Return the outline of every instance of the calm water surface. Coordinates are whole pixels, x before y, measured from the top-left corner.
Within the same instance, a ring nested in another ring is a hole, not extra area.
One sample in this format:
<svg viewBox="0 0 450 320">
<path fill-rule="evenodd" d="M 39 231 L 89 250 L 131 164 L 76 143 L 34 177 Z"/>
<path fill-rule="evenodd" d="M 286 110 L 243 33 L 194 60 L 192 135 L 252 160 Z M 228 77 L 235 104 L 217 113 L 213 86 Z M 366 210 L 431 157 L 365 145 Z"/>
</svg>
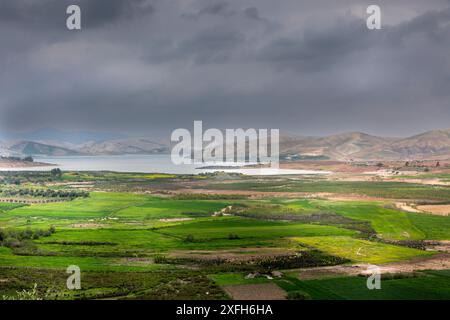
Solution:
<svg viewBox="0 0 450 320">
<path fill-rule="evenodd" d="M 219 169 L 198 169 L 199 165 L 174 165 L 171 160 L 169 155 L 129 155 L 107 156 L 75 156 L 53 157 L 44 157 L 36 156 L 34 161 L 41 162 L 50 163 L 55 165 L 45 167 L 11 168 L 0 168 L 0 171 L 48 171 L 54 168 L 59 168 L 64 171 L 104 171 L 127 172 L 156 173 L 191 174 L 219 171 L 233 172 L 252 175 L 275 175 L 298 174 L 328 174 L 331 172 L 321 171 L 300 170 L 286 169 L 277 169 L 265 168 L 257 169 L 253 168 Z"/>
</svg>

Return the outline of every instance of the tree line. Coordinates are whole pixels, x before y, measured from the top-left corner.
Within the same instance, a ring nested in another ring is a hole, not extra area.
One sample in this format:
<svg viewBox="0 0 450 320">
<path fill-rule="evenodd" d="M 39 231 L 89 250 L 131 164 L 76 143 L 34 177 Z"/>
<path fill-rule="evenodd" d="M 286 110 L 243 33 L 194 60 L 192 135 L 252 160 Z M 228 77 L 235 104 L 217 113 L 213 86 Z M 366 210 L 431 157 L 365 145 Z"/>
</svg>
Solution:
<svg viewBox="0 0 450 320">
<path fill-rule="evenodd" d="M 63 190 L 41 189 L 8 189 L 4 190 L 0 190 L 0 195 L 4 197 L 27 196 L 32 197 L 55 198 L 64 198 L 72 200 L 76 198 L 86 198 L 89 196 L 89 192 L 74 190 Z"/>
</svg>

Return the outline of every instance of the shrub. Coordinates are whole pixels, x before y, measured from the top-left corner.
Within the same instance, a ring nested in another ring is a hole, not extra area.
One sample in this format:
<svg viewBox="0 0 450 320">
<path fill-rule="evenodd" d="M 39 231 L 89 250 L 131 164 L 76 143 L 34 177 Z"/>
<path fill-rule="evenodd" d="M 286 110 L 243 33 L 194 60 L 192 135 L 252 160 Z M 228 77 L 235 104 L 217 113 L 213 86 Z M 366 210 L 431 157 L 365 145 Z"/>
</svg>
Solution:
<svg viewBox="0 0 450 320">
<path fill-rule="evenodd" d="M 158 255 L 160 254 L 156 255 L 155 255 L 153 259 L 155 264 L 166 264 L 168 260 L 167 259 L 164 255 Z"/>
<path fill-rule="evenodd" d="M 188 234 L 185 238 L 184 241 L 187 242 L 194 242 L 194 236 L 192 234 Z"/>
<path fill-rule="evenodd" d="M 26 242 L 26 240 L 31 240 L 31 239 L 35 240 L 41 237 L 48 237 L 56 231 L 54 227 L 50 227 L 48 230 L 44 230 L 38 229 L 33 231 L 30 227 L 24 230 L 17 230 L 13 231 L 11 230 L 7 231 L 0 228 L 0 246 L 10 247 L 11 248 L 15 248 L 23 246 Z"/>
<path fill-rule="evenodd" d="M 2 300 L 43 300 L 43 299 L 39 294 L 37 290 L 37 284 L 34 284 L 34 286 L 31 290 L 27 290 L 17 291 L 15 296 L 8 296 L 4 295 Z"/>
<path fill-rule="evenodd" d="M 290 300 L 311 300 L 311 296 L 308 294 L 304 292 L 300 291 L 292 291 L 288 293 L 287 298 Z"/>
</svg>

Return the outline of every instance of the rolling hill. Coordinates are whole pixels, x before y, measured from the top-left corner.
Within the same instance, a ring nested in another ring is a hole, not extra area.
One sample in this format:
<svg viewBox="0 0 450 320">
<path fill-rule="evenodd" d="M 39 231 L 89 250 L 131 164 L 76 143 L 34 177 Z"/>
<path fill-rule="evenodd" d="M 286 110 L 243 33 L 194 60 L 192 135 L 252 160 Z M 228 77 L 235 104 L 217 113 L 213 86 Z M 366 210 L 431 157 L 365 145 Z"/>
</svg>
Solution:
<svg viewBox="0 0 450 320">
<path fill-rule="evenodd" d="M 280 152 L 283 154 L 295 154 L 305 156 L 322 156 L 336 160 L 346 160 L 375 147 L 382 147 L 387 146 L 395 140 L 394 138 L 386 138 L 378 137 L 359 132 L 352 132 L 322 137 L 300 137 L 297 141 L 291 137 L 288 140 L 280 139 Z"/>
<path fill-rule="evenodd" d="M 284 159 L 303 159 L 358 160 L 391 160 L 450 159 L 450 129 L 446 130 L 435 130 L 404 138 L 381 137 L 359 132 L 354 132 L 318 137 L 287 135 L 280 135 L 280 153 Z M 90 155 L 152 154 L 170 153 L 171 148 L 168 142 L 145 138 L 125 138 L 100 141 L 93 141 L 76 144 L 67 141 L 51 140 L 26 140 L 0 143 L 0 154 L 6 154 L 61 156 Z"/>
<path fill-rule="evenodd" d="M 77 149 L 79 151 L 87 154 L 98 155 L 108 155 L 131 154 L 147 154 L 168 153 L 169 149 L 168 145 L 143 138 L 131 138 L 129 139 L 125 139 L 111 140 L 100 142 L 89 142 L 78 146 Z"/>
<path fill-rule="evenodd" d="M 82 153 L 78 151 L 56 146 L 52 145 L 49 145 L 37 142 L 29 141 L 21 141 L 11 144 L 7 149 L 15 153 L 28 156 L 29 155 L 35 155 L 58 156 L 67 156 L 82 155 Z"/>
<path fill-rule="evenodd" d="M 378 145 L 355 154 L 355 157 L 367 159 L 367 158 L 392 160 L 403 159 L 443 159 L 450 158 L 450 129 L 445 130 L 434 130 L 410 137 L 401 139 L 397 139 L 386 145 Z"/>
</svg>

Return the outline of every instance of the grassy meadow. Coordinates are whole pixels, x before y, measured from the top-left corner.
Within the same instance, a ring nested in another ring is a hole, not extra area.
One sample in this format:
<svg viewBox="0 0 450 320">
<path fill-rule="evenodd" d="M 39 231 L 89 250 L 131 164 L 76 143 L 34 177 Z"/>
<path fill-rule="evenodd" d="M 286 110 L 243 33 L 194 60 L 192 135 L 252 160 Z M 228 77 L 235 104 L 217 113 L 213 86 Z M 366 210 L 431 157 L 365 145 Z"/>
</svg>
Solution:
<svg viewBox="0 0 450 320">
<path fill-rule="evenodd" d="M 0 298 L 14 298 L 17 291 L 29 290 L 36 284 L 39 293 L 43 299 L 84 299 L 98 298 L 133 299 L 211 299 L 230 298 L 223 289 L 227 286 L 273 282 L 285 291 L 288 297 L 291 292 L 301 292 L 298 296 L 314 299 L 395 299 L 450 298 L 450 277 L 448 271 L 431 271 L 384 281 L 382 290 L 378 293 L 367 290 L 364 277 L 344 276 L 320 279 L 301 280 L 297 276 L 303 268 L 358 264 L 385 264 L 432 258 L 441 253 L 424 249 L 425 240 L 450 240 L 450 217 L 400 211 L 393 206 L 393 199 L 441 200 L 450 196 L 450 188 L 390 182 L 335 182 L 309 178 L 304 181 L 297 179 L 277 180 L 235 176 L 226 178 L 214 176 L 183 176 L 156 174 L 79 173 L 69 172 L 59 177 L 46 177 L 44 173 L 16 176 L 11 184 L 11 175 L 6 175 L 1 185 L 2 189 L 36 188 L 58 190 L 69 190 L 89 185 L 89 196 L 48 203 L 22 203 L 0 202 Z M 353 193 L 385 198 L 385 200 L 337 201 L 319 197 L 277 197 L 271 196 L 256 198 L 227 194 L 186 194 L 172 193 L 178 186 L 192 183 L 192 189 L 199 187 L 214 190 L 249 190 L 260 191 Z M 65 269 L 71 265 L 80 266 L 83 288 L 75 293 L 64 286 L 67 276 Z M 278 270 L 282 275 L 274 279 L 269 275 Z M 52 193 L 52 197 L 62 197 L 61 193 Z M 247 274 L 257 274 L 248 279 Z"/>
</svg>

